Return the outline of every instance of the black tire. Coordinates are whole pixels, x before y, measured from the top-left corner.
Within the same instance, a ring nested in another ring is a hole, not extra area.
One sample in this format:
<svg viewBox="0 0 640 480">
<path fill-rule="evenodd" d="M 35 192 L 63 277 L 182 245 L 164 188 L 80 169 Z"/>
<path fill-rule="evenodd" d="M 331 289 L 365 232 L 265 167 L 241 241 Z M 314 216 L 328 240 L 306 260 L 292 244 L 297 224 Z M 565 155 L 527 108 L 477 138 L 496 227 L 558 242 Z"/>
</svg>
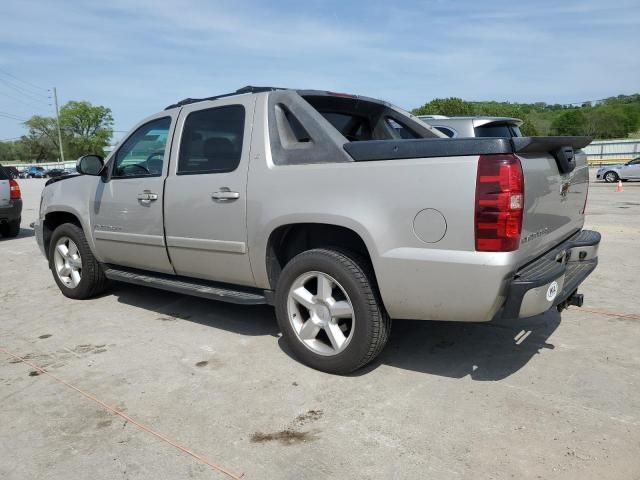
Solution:
<svg viewBox="0 0 640 480">
<path fill-rule="evenodd" d="M 2 226 L 2 230 L 1 232 L 3 236 L 9 238 L 13 238 L 18 236 L 20 232 L 20 226 L 21 220 L 19 217 L 17 220 L 8 222 Z"/>
<path fill-rule="evenodd" d="M 278 323 L 287 344 L 301 362 L 315 369 L 334 374 L 347 374 L 362 367 L 371 361 L 382 351 L 389 337 L 392 322 L 385 310 L 379 295 L 372 268 L 368 262 L 348 252 L 322 248 L 306 251 L 298 255 L 286 264 L 279 278 L 275 296 L 275 304 Z M 353 336 L 344 350 L 334 355 L 327 356 L 313 352 L 299 339 L 289 319 L 287 306 L 289 291 L 294 281 L 302 275 L 309 272 L 320 272 L 328 275 L 337 281 L 347 294 L 353 306 Z"/>
<path fill-rule="evenodd" d="M 105 276 L 100 263 L 96 260 L 91 251 L 83 231 L 77 224 L 66 223 L 57 227 L 53 232 L 49 246 L 48 258 L 51 271 L 55 281 L 61 291 L 66 297 L 74 299 L 87 299 L 95 296 L 104 291 L 108 286 L 108 280 Z M 63 236 L 70 238 L 76 245 L 80 254 L 82 266 L 81 279 L 79 283 L 75 288 L 71 288 L 65 285 L 60 279 L 55 269 L 54 260 L 54 253 L 57 241 Z"/>
<path fill-rule="evenodd" d="M 618 182 L 619 178 L 618 174 L 614 171 L 607 171 L 603 176 L 604 181 L 607 183 L 613 183 Z"/>
</svg>

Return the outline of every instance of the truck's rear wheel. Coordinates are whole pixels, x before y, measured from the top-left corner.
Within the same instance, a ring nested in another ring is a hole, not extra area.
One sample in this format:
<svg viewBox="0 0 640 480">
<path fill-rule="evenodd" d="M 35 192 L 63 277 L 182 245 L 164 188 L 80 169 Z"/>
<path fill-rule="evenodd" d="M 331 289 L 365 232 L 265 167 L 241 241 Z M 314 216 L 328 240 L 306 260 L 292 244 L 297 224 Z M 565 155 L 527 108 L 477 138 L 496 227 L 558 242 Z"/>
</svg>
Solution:
<svg viewBox="0 0 640 480">
<path fill-rule="evenodd" d="M 66 223 L 59 226 L 54 230 L 49 247 L 49 264 L 55 281 L 63 294 L 69 298 L 78 299 L 84 299 L 92 297 L 103 291 L 106 287 L 108 282 L 99 263 L 92 254 L 83 231 L 76 224 Z"/>
<path fill-rule="evenodd" d="M 362 367 L 378 355 L 388 340 L 391 322 L 379 298 L 371 269 L 366 263 L 347 253 L 326 249 L 314 249 L 299 254 L 286 264 L 280 276 L 276 292 L 276 310 L 279 326 L 287 343 L 300 361 L 316 369 L 332 373 L 345 374 Z"/>
</svg>

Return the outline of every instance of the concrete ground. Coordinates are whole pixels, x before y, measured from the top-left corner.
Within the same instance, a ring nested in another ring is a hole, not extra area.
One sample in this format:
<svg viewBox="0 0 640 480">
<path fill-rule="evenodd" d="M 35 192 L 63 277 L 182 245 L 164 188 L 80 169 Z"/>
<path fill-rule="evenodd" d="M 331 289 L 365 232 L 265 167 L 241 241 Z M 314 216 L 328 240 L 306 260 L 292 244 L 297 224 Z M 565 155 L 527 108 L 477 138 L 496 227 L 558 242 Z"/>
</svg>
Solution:
<svg viewBox="0 0 640 480">
<path fill-rule="evenodd" d="M 590 189 L 587 226 L 603 233 L 598 270 L 584 283 L 585 308 L 547 314 L 516 325 L 455 324 L 395 321 L 389 345 L 374 364 L 350 377 L 330 376 L 305 367 L 293 360 L 280 340 L 273 311 L 266 307 L 241 307 L 126 285 L 116 285 L 110 293 L 90 301 L 73 301 L 61 296 L 37 247 L 29 223 L 36 219 L 42 180 L 22 180 L 25 214 L 20 238 L 0 240 L 0 348 L 19 355 L 215 463 L 249 479 L 385 478 L 556 479 L 640 479 L 640 312 L 639 294 L 640 184 L 625 183 L 625 193 L 616 193 L 613 185 L 596 183 Z M 226 476 L 107 410 L 69 387 L 0 351 L 0 478 L 7 479 L 218 479 Z"/>
</svg>

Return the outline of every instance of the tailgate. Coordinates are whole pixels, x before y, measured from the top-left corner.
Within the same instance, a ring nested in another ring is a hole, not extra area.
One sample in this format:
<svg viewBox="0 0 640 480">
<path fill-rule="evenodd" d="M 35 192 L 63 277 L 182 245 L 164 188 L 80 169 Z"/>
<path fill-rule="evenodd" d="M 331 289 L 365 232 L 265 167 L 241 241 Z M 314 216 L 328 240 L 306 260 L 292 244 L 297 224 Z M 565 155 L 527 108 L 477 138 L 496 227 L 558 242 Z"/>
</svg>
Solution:
<svg viewBox="0 0 640 480">
<path fill-rule="evenodd" d="M 573 156 L 574 167 L 569 171 L 563 172 L 563 165 L 548 152 L 516 153 L 520 158 L 524 176 L 525 206 L 520 247 L 517 252 L 517 261 L 520 266 L 534 259 L 543 253 L 551 249 L 582 227 L 584 223 L 584 212 L 589 183 L 589 176 L 586 155 L 578 149 Z"/>
</svg>

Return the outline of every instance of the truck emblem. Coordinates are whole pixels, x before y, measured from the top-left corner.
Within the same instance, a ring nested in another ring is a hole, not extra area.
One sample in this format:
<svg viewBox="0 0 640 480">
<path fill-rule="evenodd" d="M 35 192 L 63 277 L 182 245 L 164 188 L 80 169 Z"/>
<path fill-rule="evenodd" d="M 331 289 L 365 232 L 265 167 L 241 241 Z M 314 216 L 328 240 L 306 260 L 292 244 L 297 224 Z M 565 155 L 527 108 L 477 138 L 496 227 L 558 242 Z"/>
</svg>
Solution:
<svg viewBox="0 0 640 480">
<path fill-rule="evenodd" d="M 560 193 L 561 197 L 566 198 L 570 188 L 570 182 L 563 182 L 561 185 Z"/>
<path fill-rule="evenodd" d="M 552 301 L 556 298 L 558 291 L 558 283 L 554 280 L 549 286 L 547 290 L 546 297 L 547 301 Z"/>
</svg>

